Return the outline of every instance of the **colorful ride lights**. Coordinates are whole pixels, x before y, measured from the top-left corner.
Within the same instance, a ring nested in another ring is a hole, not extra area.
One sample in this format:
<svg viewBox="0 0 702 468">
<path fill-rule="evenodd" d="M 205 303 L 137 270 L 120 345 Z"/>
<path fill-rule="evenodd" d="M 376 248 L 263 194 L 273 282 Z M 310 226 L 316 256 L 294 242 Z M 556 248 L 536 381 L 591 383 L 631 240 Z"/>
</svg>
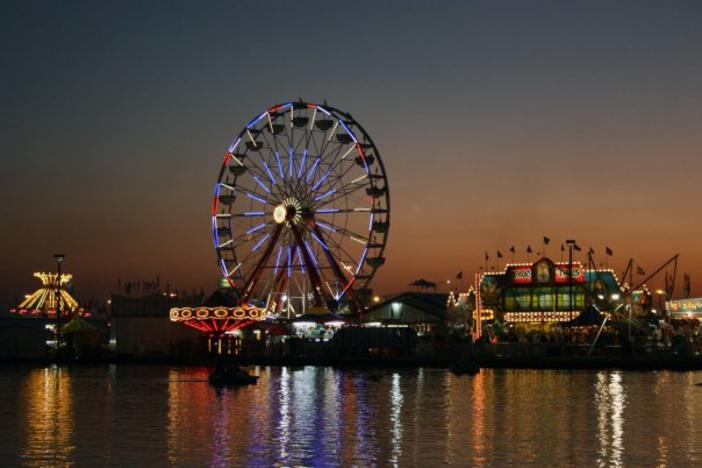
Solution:
<svg viewBox="0 0 702 468">
<path fill-rule="evenodd" d="M 267 309 L 248 305 L 244 305 L 237 307 L 183 307 L 170 309 L 169 315 L 172 322 L 177 322 L 193 320 L 203 321 L 214 320 L 240 320 L 244 319 L 253 320 L 264 320 L 267 315 Z"/>
</svg>

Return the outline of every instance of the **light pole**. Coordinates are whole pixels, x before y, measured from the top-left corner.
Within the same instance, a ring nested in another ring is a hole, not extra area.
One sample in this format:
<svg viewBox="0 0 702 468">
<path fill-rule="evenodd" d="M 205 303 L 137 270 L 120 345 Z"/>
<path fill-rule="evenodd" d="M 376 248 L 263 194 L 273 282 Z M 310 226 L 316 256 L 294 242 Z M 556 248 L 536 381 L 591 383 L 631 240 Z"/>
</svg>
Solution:
<svg viewBox="0 0 702 468">
<path fill-rule="evenodd" d="M 664 310 L 663 299 L 663 295 L 667 293 L 663 290 L 659 289 L 655 291 L 658 297 L 658 309 L 659 309 L 664 320 L 667 318 L 666 315 L 666 311 Z"/>
<path fill-rule="evenodd" d="M 571 340 L 573 339 L 573 326 L 572 322 L 573 318 L 573 309 L 574 305 L 573 300 L 573 249 L 577 242 L 573 239 L 565 240 L 568 247 L 569 252 L 569 256 L 568 269 L 569 267 L 568 276 L 569 298 L 569 309 L 570 307 L 569 316 L 569 328 L 570 332 Z"/>
<path fill-rule="evenodd" d="M 64 254 L 54 254 L 57 264 L 56 296 L 55 311 L 55 335 L 56 353 L 55 358 L 58 363 L 59 358 L 60 318 L 60 310 L 61 288 L 61 276 L 62 272 L 61 270 L 62 262 L 65 256 Z"/>
</svg>

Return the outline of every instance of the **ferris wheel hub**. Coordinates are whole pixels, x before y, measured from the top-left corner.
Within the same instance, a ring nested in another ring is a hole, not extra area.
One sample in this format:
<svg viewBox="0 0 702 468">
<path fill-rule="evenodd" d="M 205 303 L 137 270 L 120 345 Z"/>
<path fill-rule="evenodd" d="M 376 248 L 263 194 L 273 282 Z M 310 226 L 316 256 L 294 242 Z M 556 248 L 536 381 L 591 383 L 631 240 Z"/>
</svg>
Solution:
<svg viewBox="0 0 702 468">
<path fill-rule="evenodd" d="M 279 224 L 288 223 L 299 223 L 301 219 L 302 209 L 301 203 L 295 197 L 289 197 L 274 208 L 273 215 L 274 221 Z"/>
<path fill-rule="evenodd" d="M 285 206 L 281 204 L 276 207 L 273 212 L 273 216 L 276 223 L 281 224 L 286 221 L 287 215 L 287 210 Z"/>
</svg>

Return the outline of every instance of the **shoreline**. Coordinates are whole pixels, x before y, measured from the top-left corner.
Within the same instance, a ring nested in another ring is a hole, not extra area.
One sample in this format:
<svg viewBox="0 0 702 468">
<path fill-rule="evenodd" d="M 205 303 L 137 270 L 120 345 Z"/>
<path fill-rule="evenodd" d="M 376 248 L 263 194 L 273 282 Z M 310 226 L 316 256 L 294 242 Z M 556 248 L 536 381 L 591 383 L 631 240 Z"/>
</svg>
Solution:
<svg viewBox="0 0 702 468">
<path fill-rule="evenodd" d="M 450 369 L 458 363 L 475 363 L 479 368 L 492 369 L 576 370 L 608 370 L 653 371 L 665 370 L 686 372 L 702 370 L 702 357 L 660 356 L 573 356 L 545 357 L 523 356 L 491 356 L 479 355 L 471 359 L 459 359 L 453 356 L 429 357 L 390 357 L 320 358 L 286 357 L 279 358 L 265 357 L 241 358 L 241 365 L 249 365 L 283 367 L 332 367 L 344 369 L 363 368 L 405 369 L 412 368 L 441 368 Z M 120 364 L 146 366 L 168 365 L 182 367 L 208 367 L 214 364 L 214 357 L 204 357 L 200 359 L 180 359 L 172 357 L 135 358 L 122 356 L 108 359 L 80 360 L 61 362 L 61 366 L 75 366 L 84 367 Z M 35 365 L 48 366 L 57 363 L 50 359 L 2 359 L 0 366 L 18 366 Z"/>
</svg>

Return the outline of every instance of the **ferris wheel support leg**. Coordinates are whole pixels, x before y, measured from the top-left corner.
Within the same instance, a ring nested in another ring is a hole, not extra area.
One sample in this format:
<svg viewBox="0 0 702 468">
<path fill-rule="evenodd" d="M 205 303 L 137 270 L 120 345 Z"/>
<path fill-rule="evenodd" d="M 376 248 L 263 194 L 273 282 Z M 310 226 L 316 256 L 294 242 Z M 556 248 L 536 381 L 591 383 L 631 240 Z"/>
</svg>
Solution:
<svg viewBox="0 0 702 468">
<path fill-rule="evenodd" d="M 287 284 L 287 280 L 283 269 L 281 269 L 276 278 L 273 284 L 272 289 L 271 297 L 275 297 L 283 293 Z M 276 300 L 274 301 L 275 306 L 271 312 L 278 313 L 282 308 L 282 301 Z"/>
<path fill-rule="evenodd" d="M 334 273 L 342 284 L 346 284 L 349 281 L 346 277 L 333 256 L 329 250 L 323 249 L 328 261 L 331 266 Z M 354 314 L 358 314 L 362 312 L 363 309 L 352 288 L 350 286 L 347 291 L 351 300 L 351 306 L 353 309 Z M 319 238 L 323 242 L 326 244 L 326 240 L 323 235 L 319 227 L 313 219 L 310 223 L 313 231 Z"/>
<path fill-rule="evenodd" d="M 315 298 L 315 305 L 320 306 L 326 302 L 328 306 L 332 300 L 325 300 L 325 296 L 323 292 L 321 279 L 307 249 L 302 240 L 302 237 L 298 228 L 293 224 L 291 224 L 291 229 L 293 233 L 300 252 L 301 252 L 304 263 L 313 286 L 313 294 Z"/>
<path fill-rule="evenodd" d="M 278 225 L 275 230 L 266 248 L 253 273 L 243 288 L 242 300 L 241 303 L 246 303 L 250 296 L 253 288 L 261 274 L 263 267 L 266 263 L 272 252 L 282 231 L 282 225 Z"/>
</svg>

